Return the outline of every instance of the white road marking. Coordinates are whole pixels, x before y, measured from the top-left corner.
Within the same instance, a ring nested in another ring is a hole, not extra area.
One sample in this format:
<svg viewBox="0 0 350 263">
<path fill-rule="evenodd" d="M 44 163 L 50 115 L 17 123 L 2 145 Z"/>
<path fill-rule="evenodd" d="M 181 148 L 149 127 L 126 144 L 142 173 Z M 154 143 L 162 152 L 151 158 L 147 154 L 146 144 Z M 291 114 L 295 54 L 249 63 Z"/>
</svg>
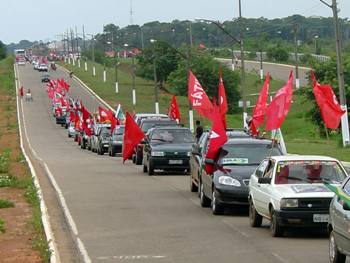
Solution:
<svg viewBox="0 0 350 263">
<path fill-rule="evenodd" d="M 276 253 L 273 253 L 271 254 L 281 262 L 285 263 L 289 263 L 289 261 L 285 259 Z"/>
<path fill-rule="evenodd" d="M 59 263 L 61 262 L 58 251 L 57 246 L 52 229 L 49 219 L 49 215 L 47 211 L 47 207 L 44 201 L 38 178 L 32 163 L 28 155 L 27 154 L 23 144 L 23 134 L 22 134 L 20 113 L 19 100 L 18 88 L 20 83 L 19 82 L 18 73 L 16 65 L 14 65 L 15 83 L 16 95 L 17 117 L 19 134 L 20 138 L 20 147 L 28 165 L 34 182 L 34 184 L 37 190 L 37 194 L 40 202 L 41 218 L 49 248 L 51 252 L 50 261 L 52 263 Z M 29 143 L 24 121 L 23 108 L 22 99 L 21 101 L 21 105 L 23 122 L 24 134 L 27 141 L 29 149 L 33 151 Z"/>
<path fill-rule="evenodd" d="M 241 231 L 238 227 L 234 226 L 228 222 L 224 220 L 221 220 L 222 222 L 232 229 L 240 234 L 246 238 L 250 238 L 251 236 L 243 231 Z"/>
<path fill-rule="evenodd" d="M 114 255 L 116 256 L 101 256 L 97 257 L 97 260 L 101 261 L 113 259 L 117 259 L 122 261 L 131 260 L 136 260 L 153 259 L 162 259 L 167 257 L 164 255 L 122 255 L 118 256 Z"/>
</svg>

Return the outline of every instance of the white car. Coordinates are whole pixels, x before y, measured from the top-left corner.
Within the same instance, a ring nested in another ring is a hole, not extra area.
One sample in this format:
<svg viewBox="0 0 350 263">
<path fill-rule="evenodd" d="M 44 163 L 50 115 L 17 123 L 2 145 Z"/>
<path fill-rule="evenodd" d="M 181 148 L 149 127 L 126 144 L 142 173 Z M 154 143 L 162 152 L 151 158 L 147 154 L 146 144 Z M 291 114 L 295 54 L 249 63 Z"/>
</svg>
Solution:
<svg viewBox="0 0 350 263">
<path fill-rule="evenodd" d="M 38 69 L 38 71 L 42 72 L 43 71 L 47 72 L 48 70 L 48 66 L 45 64 L 39 64 Z"/>
<path fill-rule="evenodd" d="M 273 156 L 262 161 L 262 162 L 251 177 L 249 184 L 249 218 L 251 227 L 260 227 L 262 223 L 262 219 L 267 217 L 271 222 L 270 229 L 273 236 L 282 236 L 286 227 L 317 227 L 326 228 L 328 223 L 330 202 L 335 194 L 324 185 L 324 181 L 331 184 L 340 185 L 347 176 L 345 169 L 339 161 L 329 157 L 301 155 L 290 156 Z"/>
</svg>

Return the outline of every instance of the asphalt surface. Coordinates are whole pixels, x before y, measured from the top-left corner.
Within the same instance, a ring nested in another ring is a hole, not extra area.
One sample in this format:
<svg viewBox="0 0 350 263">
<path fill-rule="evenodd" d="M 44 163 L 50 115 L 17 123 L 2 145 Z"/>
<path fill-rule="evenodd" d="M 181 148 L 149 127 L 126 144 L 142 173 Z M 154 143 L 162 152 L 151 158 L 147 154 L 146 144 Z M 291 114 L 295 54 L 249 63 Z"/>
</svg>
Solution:
<svg viewBox="0 0 350 263">
<path fill-rule="evenodd" d="M 328 262 L 328 240 L 324 232 L 318 232 L 301 230 L 291 231 L 284 238 L 272 238 L 268 229 L 269 223 L 265 220 L 262 228 L 254 229 L 249 226 L 247 209 L 234 209 L 223 216 L 213 216 L 210 209 L 201 208 L 196 194 L 189 191 L 189 175 L 156 174 L 150 177 L 143 174 L 141 168 L 127 162 L 123 165 L 120 157 L 101 156 L 86 150 L 82 150 L 68 137 L 65 129 L 55 124 L 44 87 L 40 80 L 41 73 L 34 71 L 28 63 L 25 67 L 19 67 L 19 79 L 24 88 L 33 90 L 34 103 L 25 103 L 23 108 L 28 136 L 32 147 L 36 153 L 49 167 L 61 190 L 78 231 L 78 235 L 83 243 L 92 262 L 249 262 Z M 85 106 L 91 111 L 99 105 L 98 101 L 75 81 L 62 71 L 50 72 L 52 77 L 64 77 L 71 85 L 71 96 L 82 99 Z"/>
</svg>

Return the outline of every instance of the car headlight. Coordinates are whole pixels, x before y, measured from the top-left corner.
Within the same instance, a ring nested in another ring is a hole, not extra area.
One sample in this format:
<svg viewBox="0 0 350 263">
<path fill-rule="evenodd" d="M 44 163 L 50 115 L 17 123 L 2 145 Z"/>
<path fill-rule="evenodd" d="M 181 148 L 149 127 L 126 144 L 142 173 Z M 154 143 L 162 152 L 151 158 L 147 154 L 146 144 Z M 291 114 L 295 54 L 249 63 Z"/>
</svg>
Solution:
<svg viewBox="0 0 350 263">
<path fill-rule="evenodd" d="M 280 202 L 280 207 L 283 208 L 294 208 L 298 207 L 298 199 L 282 199 Z"/>
<path fill-rule="evenodd" d="M 160 157 L 164 156 L 164 152 L 160 151 L 152 151 L 151 154 L 153 156 Z"/>
<path fill-rule="evenodd" d="M 220 176 L 218 180 L 220 184 L 225 185 L 227 185 L 239 187 L 241 186 L 241 183 L 236 179 L 226 176 Z"/>
<path fill-rule="evenodd" d="M 191 152 L 187 152 L 187 156 L 190 157 L 191 156 Z"/>
</svg>

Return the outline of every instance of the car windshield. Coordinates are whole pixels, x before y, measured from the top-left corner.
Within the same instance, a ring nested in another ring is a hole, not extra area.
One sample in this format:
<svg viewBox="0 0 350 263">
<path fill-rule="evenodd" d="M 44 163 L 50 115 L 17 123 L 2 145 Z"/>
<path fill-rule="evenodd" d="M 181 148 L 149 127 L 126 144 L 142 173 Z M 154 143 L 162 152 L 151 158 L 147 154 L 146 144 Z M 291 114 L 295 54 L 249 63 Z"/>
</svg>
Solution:
<svg viewBox="0 0 350 263">
<path fill-rule="evenodd" d="M 280 151 L 276 146 L 271 150 L 271 144 L 229 144 L 224 146 L 220 154 L 220 158 L 219 163 L 221 165 L 258 165 L 265 158 L 270 155 L 270 151 L 272 156 L 277 156 L 282 155 Z"/>
<path fill-rule="evenodd" d="M 158 129 L 160 130 L 155 130 L 152 135 L 151 140 L 152 143 L 193 143 L 193 139 L 192 135 L 190 131 L 186 129 Z"/>
<path fill-rule="evenodd" d="M 154 121 L 150 121 L 144 122 L 141 124 L 141 128 L 144 133 L 147 133 L 148 130 L 153 127 L 160 126 L 167 126 L 176 125 L 178 124 L 174 121 L 155 120 Z"/>
<path fill-rule="evenodd" d="M 116 128 L 115 133 L 117 135 L 123 135 L 124 133 L 125 127 L 123 126 Z"/>
<path fill-rule="evenodd" d="M 109 127 L 101 127 L 100 135 L 101 134 L 103 136 L 107 136 L 111 134 L 111 128 Z"/>
<path fill-rule="evenodd" d="M 275 184 L 294 184 L 317 183 L 327 182 L 334 183 L 340 183 L 347 177 L 343 170 L 340 166 L 336 161 L 323 161 L 315 160 L 311 161 L 305 160 L 300 161 L 280 161 L 277 165 L 276 169 Z"/>
</svg>

